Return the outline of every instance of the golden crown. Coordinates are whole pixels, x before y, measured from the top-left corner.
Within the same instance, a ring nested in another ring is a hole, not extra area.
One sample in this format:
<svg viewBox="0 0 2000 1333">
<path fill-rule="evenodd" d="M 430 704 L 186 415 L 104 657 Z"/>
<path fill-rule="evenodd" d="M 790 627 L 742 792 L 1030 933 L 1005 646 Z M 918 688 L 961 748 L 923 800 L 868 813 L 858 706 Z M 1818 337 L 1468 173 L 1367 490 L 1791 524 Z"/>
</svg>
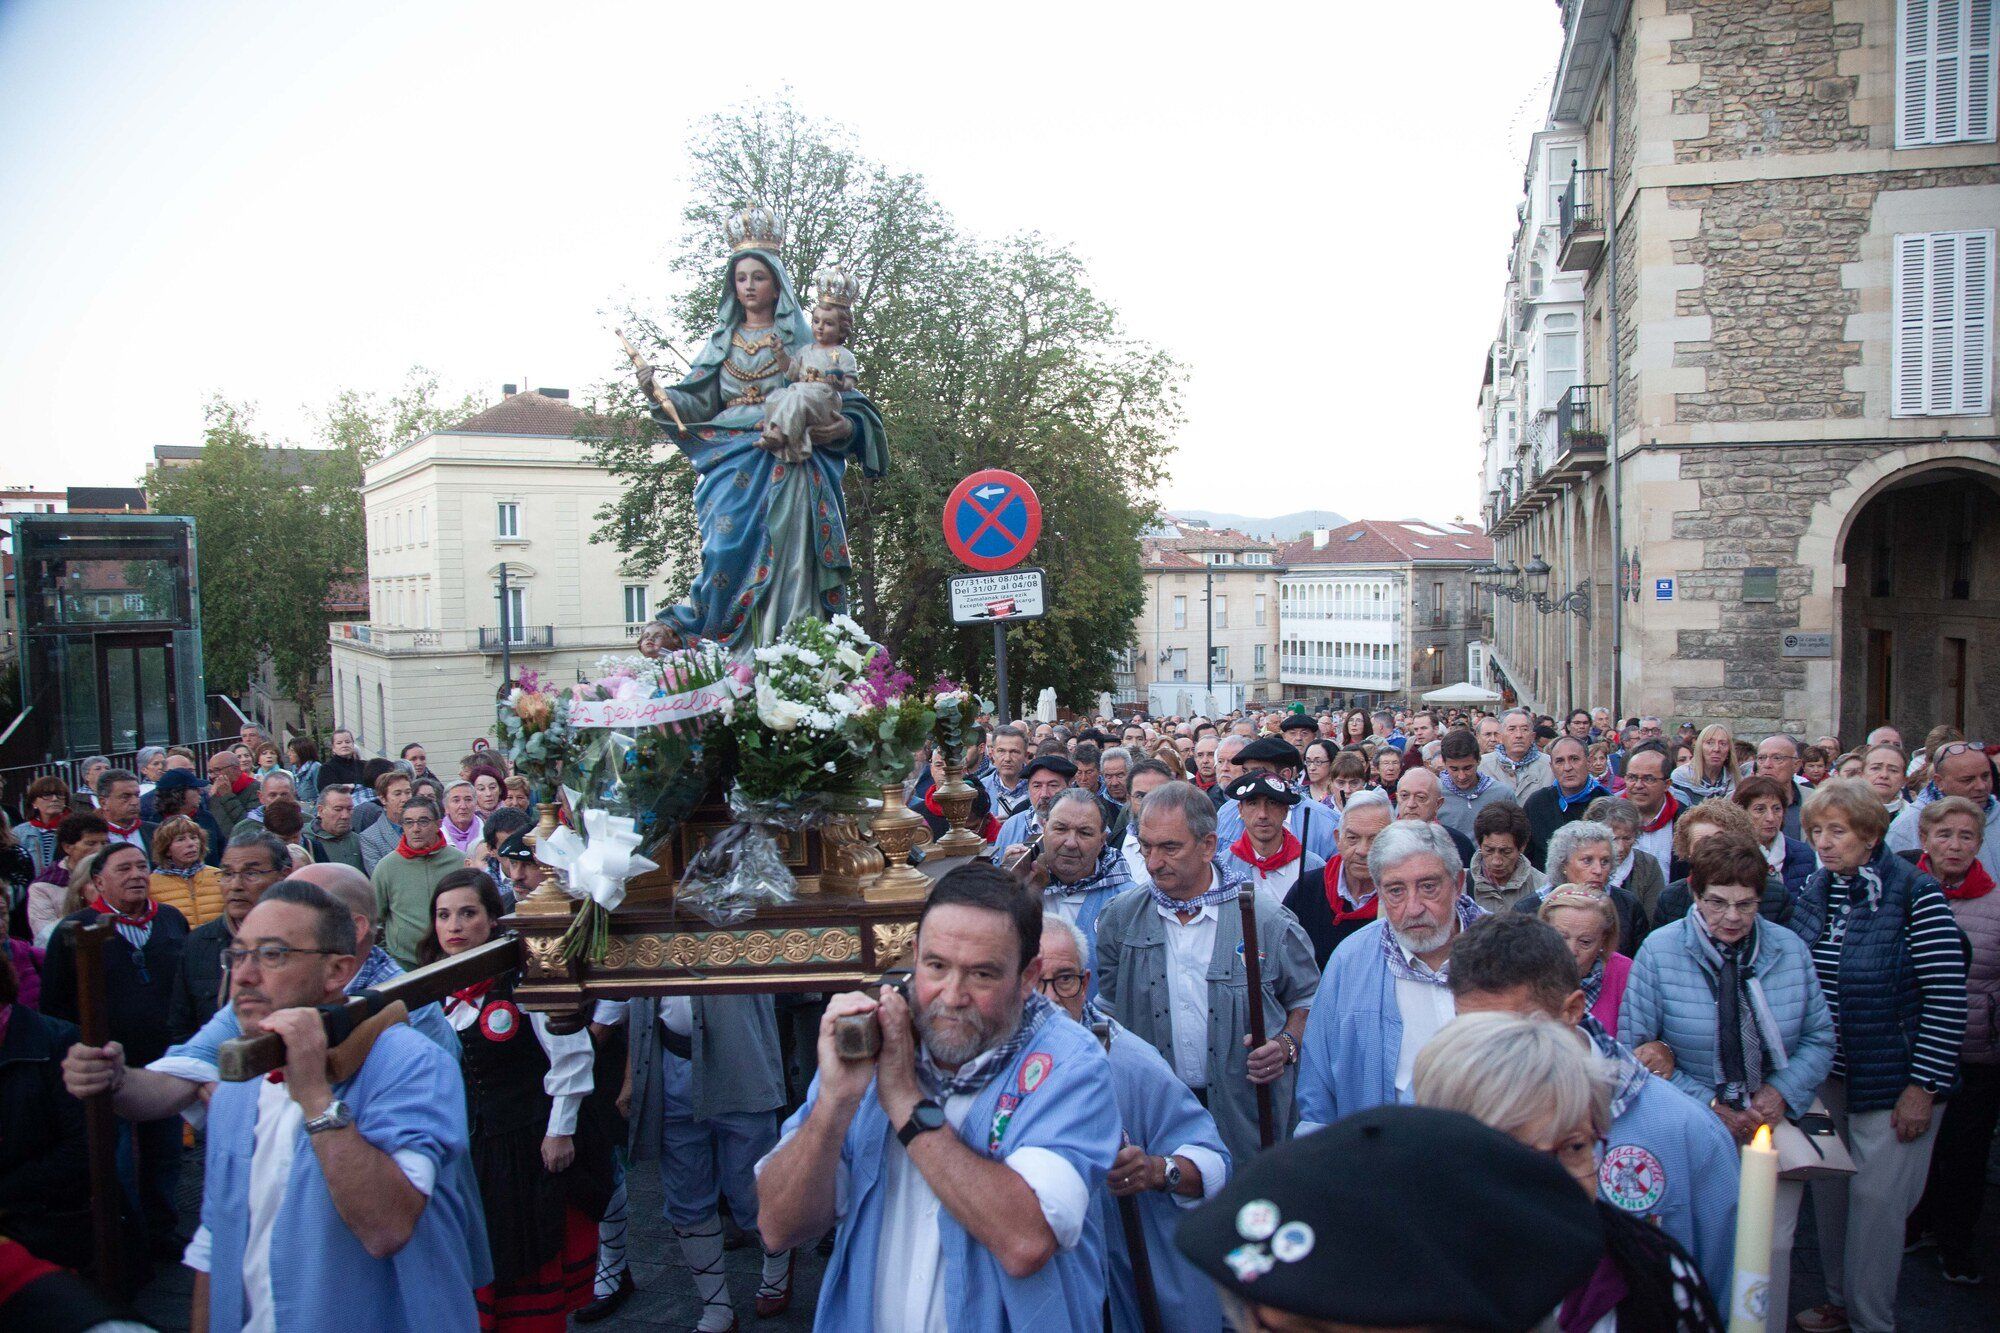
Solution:
<svg viewBox="0 0 2000 1333">
<path fill-rule="evenodd" d="M 851 308 L 859 298 L 859 282 L 855 277 L 837 267 L 829 266 L 821 269 L 814 275 L 814 285 L 819 304 L 847 308 Z"/>
<path fill-rule="evenodd" d="M 784 221 L 774 209 L 761 205 L 754 205 L 740 210 L 724 222 L 724 234 L 733 252 L 758 249 L 776 253 L 781 249 L 785 238 Z"/>
</svg>

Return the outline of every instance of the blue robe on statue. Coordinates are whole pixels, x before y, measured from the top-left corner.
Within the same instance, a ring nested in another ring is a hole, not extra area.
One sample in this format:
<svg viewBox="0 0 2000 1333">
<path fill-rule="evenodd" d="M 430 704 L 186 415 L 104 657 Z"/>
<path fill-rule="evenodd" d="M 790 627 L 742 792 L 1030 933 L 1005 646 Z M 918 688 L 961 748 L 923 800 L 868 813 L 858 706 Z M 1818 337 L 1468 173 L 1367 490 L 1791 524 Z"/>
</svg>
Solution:
<svg viewBox="0 0 2000 1333">
<path fill-rule="evenodd" d="M 1226 1183 L 1230 1158 L 1213 1118 L 1152 1045 L 1113 1022 L 1109 1052 L 1115 1091 L 1126 1140 L 1154 1156 L 1186 1155 L 1202 1169 L 1204 1197 L 1212 1196 Z M 1215 1285 L 1181 1253 L 1173 1238 L 1182 1213 L 1203 1200 L 1156 1192 L 1137 1195 L 1139 1218 L 1164 1326 L 1189 1333 L 1217 1333 L 1224 1325 Z M 1133 1271 L 1117 1200 L 1106 1185 L 1093 1198 L 1106 1236 L 1113 1333 L 1140 1333 L 1142 1326 Z"/>
<path fill-rule="evenodd" d="M 1110 1062 L 1094 1037 L 1062 1013 L 1053 1011 L 1010 1064 L 978 1091 L 957 1132 L 968 1148 L 999 1162 L 1028 1146 L 1056 1153 L 1069 1163 L 1093 1193 L 1101 1188 L 1121 1140 Z M 1013 1279 L 945 1208 L 937 1213 L 944 1308 L 949 1328 L 983 1332 L 1086 1333 L 1101 1328 L 1105 1295 L 1105 1238 L 1095 1209 L 1086 1214 L 1077 1244 L 1058 1251 L 1036 1274 Z M 845 1333 L 877 1327 L 873 1299 L 886 1207 L 882 1159 L 894 1134 L 871 1083 L 847 1131 L 840 1159 L 844 1212 L 822 1283 L 813 1326 L 821 1333 Z M 794 1134 L 811 1112 L 820 1087 L 816 1076 L 806 1102 L 784 1125 L 784 1136 Z M 1037 1082 L 1022 1075 L 1030 1060 L 1043 1072 Z"/>
<path fill-rule="evenodd" d="M 457 1162 L 470 1156 L 462 1074 L 437 1046 L 404 1024 L 381 1033 L 357 1075 L 333 1090 L 353 1111 L 360 1135 L 383 1153 L 415 1152 L 433 1161 L 436 1179 L 408 1243 L 387 1259 L 372 1258 L 340 1217 L 312 1147 L 301 1129 L 272 1233 L 269 1262 L 276 1327 L 288 1333 L 352 1333 L 356 1330 L 472 1333 L 478 1327 L 469 1239 L 485 1239 L 480 1199 Z M 262 1080 L 219 1084 L 210 1103 L 202 1218 L 211 1240 L 208 1328 L 220 1333 L 241 1328 L 244 1309 L 243 1262 L 247 1247 L 253 1142 Z"/>
<path fill-rule="evenodd" d="M 732 649 L 772 643 L 790 621 L 807 614 L 827 618 L 848 610 L 845 586 L 851 569 L 842 484 L 848 461 L 857 458 L 868 476 L 881 476 L 887 465 L 887 431 L 869 400 L 857 392 L 843 394 L 843 414 L 853 431 L 844 442 L 814 446 L 810 459 L 790 464 L 760 446 L 765 399 L 786 384 L 777 353 L 794 356 L 812 344 L 809 329 L 780 258 L 769 250 L 751 249 L 733 255 L 724 273 L 717 327 L 681 382 L 664 390 L 690 431 L 683 435 L 657 405 L 650 413 L 687 456 L 699 477 L 694 495 L 701 538 L 701 569 L 686 604 L 664 607 L 657 616 L 685 636 L 713 639 Z M 748 330 L 734 287 L 735 265 L 752 258 L 768 266 L 780 288 L 772 326 Z"/>
</svg>

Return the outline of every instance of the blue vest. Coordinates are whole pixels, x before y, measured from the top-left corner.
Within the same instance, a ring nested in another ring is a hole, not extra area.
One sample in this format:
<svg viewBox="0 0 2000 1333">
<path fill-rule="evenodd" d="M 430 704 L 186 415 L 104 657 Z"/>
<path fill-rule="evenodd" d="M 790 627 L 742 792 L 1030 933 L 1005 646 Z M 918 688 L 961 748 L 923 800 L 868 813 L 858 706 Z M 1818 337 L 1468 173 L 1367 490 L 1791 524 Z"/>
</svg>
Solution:
<svg viewBox="0 0 2000 1333">
<path fill-rule="evenodd" d="M 994 1161 L 1030 1145 L 1058 1153 L 1077 1170 L 1088 1190 L 1098 1192 L 1120 1146 L 1121 1130 L 1109 1059 L 1091 1034 L 1060 1012 L 1052 1013 L 1014 1061 L 981 1088 L 957 1132 L 968 1148 Z M 942 1206 L 937 1215 L 945 1311 L 950 1328 L 990 1333 L 1019 1329 L 1041 1333 L 1101 1329 L 1106 1291 L 1104 1238 L 1097 1212 L 1089 1211 L 1078 1244 L 1055 1254 L 1036 1274 L 1023 1278 L 1008 1277 L 997 1260 Z M 822 1284 L 813 1327 L 823 1333 L 843 1333 L 875 1327 L 874 1287 L 883 1223 L 882 1164 L 892 1129 L 871 1084 L 852 1120 L 842 1146 L 842 1167 L 849 1181 L 848 1204 Z M 789 1135 L 810 1115 L 819 1090 L 816 1077 L 807 1101 L 784 1126 Z M 1023 1076 L 1030 1060 L 1042 1073 Z M 1002 1095 L 1010 1100 L 1003 1120 Z"/>
<path fill-rule="evenodd" d="M 1882 882 L 1879 902 L 1871 909 L 1862 883 L 1856 883 L 1848 910 L 1835 987 L 1836 1026 L 1850 1114 L 1891 1109 L 1910 1082 L 1912 1052 L 1923 1002 L 1907 940 L 1912 900 L 1919 892 L 1941 893 L 1936 882 L 1880 844 L 1868 866 Z M 1826 927 L 1832 872 L 1822 869 L 1812 875 L 1795 906 L 1789 926 L 1812 947 Z M 1956 1089 L 1956 1073 L 1952 1085 L 1940 1090 L 1941 1097 Z"/>
</svg>

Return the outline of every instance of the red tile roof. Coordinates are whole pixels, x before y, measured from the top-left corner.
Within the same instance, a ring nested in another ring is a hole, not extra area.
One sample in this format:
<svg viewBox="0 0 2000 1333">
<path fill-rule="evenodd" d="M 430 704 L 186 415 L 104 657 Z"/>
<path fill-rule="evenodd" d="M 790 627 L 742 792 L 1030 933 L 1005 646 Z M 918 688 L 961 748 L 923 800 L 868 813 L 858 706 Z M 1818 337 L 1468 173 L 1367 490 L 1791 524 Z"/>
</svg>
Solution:
<svg viewBox="0 0 2000 1333">
<path fill-rule="evenodd" d="M 1324 546 L 1316 546 L 1311 538 L 1284 544 L 1276 561 L 1290 567 L 1359 564 L 1434 563 L 1486 563 L 1494 557 L 1492 541 L 1472 525 L 1448 523 L 1431 524 L 1415 520 L 1361 520 L 1332 529 Z"/>
<path fill-rule="evenodd" d="M 548 397 L 534 391 L 524 391 L 510 396 L 450 428 L 453 433 L 496 435 L 571 437 L 584 414 L 568 402 Z"/>
<path fill-rule="evenodd" d="M 1186 522 L 1167 515 L 1164 521 L 1176 529 L 1179 537 L 1166 539 L 1174 541 L 1184 550 L 1213 551 L 1275 551 L 1276 543 L 1255 538 L 1235 529 L 1210 527 Z"/>
<path fill-rule="evenodd" d="M 1164 541 L 1156 539 L 1142 539 L 1142 569 L 1201 570 L 1210 568 L 1205 562 L 1197 560 Z"/>
</svg>

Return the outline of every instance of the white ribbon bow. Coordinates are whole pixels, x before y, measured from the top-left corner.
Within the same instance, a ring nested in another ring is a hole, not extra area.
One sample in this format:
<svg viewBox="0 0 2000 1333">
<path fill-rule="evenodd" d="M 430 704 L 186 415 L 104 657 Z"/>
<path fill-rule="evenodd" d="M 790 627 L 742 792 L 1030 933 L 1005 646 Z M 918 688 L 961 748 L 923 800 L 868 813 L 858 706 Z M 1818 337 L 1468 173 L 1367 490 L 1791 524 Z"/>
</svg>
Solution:
<svg viewBox="0 0 2000 1333">
<path fill-rule="evenodd" d="M 607 911 L 614 911 L 624 900 L 628 879 L 658 869 L 657 864 L 635 852 L 641 840 L 632 818 L 614 816 L 599 808 L 582 811 L 587 838 L 578 836 L 572 828 L 562 827 L 536 847 L 536 859 L 561 871 L 567 891 L 574 897 L 590 899 Z"/>
</svg>

